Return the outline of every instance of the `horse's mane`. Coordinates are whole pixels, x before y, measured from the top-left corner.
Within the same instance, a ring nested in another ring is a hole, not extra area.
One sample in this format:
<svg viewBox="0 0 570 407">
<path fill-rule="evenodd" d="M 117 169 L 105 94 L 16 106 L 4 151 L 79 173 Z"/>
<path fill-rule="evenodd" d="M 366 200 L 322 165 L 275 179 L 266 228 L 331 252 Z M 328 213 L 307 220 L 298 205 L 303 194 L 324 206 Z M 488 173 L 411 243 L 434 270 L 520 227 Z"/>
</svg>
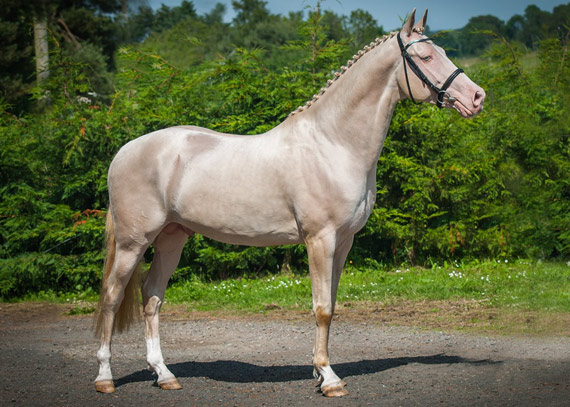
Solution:
<svg viewBox="0 0 570 407">
<path fill-rule="evenodd" d="M 319 99 L 333 83 L 357 62 L 363 56 L 371 50 L 385 42 L 396 35 L 398 31 L 394 31 L 380 38 L 376 38 L 376 40 L 367 45 L 362 49 L 358 51 L 358 53 L 353 56 L 353 58 L 348 60 L 346 66 L 342 66 L 339 71 L 335 72 L 332 79 L 328 80 L 325 87 L 322 87 L 318 94 L 313 95 L 312 99 L 306 102 L 304 106 L 299 106 L 297 109 L 290 113 L 288 117 L 290 117 L 307 109 L 319 100 Z"/>
</svg>

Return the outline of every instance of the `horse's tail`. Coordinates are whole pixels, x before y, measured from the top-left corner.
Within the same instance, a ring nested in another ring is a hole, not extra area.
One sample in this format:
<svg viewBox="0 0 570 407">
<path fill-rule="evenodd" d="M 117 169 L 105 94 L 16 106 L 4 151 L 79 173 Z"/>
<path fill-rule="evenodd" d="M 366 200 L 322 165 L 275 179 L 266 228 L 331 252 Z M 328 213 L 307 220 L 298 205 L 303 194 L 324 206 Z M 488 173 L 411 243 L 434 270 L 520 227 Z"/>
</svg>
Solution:
<svg viewBox="0 0 570 407">
<path fill-rule="evenodd" d="M 120 332 L 127 330 L 133 322 L 140 318 L 139 307 L 139 295 L 142 278 L 142 268 L 141 263 L 138 263 L 124 290 L 124 296 L 118 310 L 115 315 L 113 329 L 117 329 Z M 107 281 L 110 275 L 115 261 L 116 249 L 114 228 L 114 224 L 110 205 L 107 212 L 105 231 L 106 233 L 106 256 L 103 271 L 102 283 L 97 310 L 96 336 L 101 337 L 103 326 L 104 313 L 102 311 L 105 298 L 108 294 L 107 285 Z"/>
</svg>

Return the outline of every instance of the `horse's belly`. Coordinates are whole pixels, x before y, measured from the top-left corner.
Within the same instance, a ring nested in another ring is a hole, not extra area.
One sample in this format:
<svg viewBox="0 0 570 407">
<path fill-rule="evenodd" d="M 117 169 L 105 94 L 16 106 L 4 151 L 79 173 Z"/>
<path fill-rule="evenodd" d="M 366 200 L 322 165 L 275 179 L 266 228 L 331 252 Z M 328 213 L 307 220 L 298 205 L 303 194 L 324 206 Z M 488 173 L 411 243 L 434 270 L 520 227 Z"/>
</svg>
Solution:
<svg viewBox="0 0 570 407">
<path fill-rule="evenodd" d="M 230 199 L 221 195 L 213 194 L 209 196 L 203 196 L 193 199 L 189 198 L 179 205 L 176 210 L 179 222 L 194 231 L 208 237 L 225 243 L 258 246 L 267 246 L 300 243 L 301 237 L 294 216 L 281 201 L 273 202 L 269 199 L 258 199 L 246 200 Z"/>
<path fill-rule="evenodd" d="M 224 218 L 215 220 L 209 219 L 181 219 L 181 223 L 193 231 L 218 241 L 231 244 L 253 246 L 271 246 L 300 243 L 302 242 L 298 229 L 295 225 L 291 225 L 272 222 L 270 218 L 267 220 L 264 225 L 260 225 L 255 222 L 248 223 L 244 222 L 237 223 L 230 220 L 223 222 Z"/>
<path fill-rule="evenodd" d="M 203 225 L 193 224 L 191 229 L 207 237 L 224 243 L 249 246 L 277 246 L 281 245 L 303 243 L 297 230 L 293 231 L 257 231 L 241 232 L 225 228 L 218 227 L 214 228 Z"/>
</svg>

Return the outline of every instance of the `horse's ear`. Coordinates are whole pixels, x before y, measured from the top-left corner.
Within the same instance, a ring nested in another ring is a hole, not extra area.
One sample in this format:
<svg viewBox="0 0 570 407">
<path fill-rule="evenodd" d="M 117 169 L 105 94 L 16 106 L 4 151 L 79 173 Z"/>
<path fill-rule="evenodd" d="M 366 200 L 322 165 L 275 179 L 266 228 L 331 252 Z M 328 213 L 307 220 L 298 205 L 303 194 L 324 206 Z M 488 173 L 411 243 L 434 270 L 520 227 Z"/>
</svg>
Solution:
<svg viewBox="0 0 570 407">
<path fill-rule="evenodd" d="M 403 33 L 408 36 L 411 35 L 413 27 L 414 27 L 415 17 L 416 8 L 414 8 L 411 13 L 410 16 L 405 24 L 402 29 L 402 33 Z"/>
<path fill-rule="evenodd" d="M 425 29 L 427 26 L 427 19 L 428 9 L 426 8 L 425 12 L 422 18 L 413 28 L 414 31 L 421 33 L 423 33 Z"/>
</svg>

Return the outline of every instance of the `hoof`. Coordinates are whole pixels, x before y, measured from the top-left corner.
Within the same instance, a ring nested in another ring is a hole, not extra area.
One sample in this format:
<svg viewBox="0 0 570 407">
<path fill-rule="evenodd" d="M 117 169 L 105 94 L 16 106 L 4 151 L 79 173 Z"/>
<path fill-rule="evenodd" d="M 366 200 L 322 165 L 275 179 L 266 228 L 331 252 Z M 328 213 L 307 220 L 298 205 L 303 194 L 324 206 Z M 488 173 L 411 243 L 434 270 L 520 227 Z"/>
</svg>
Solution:
<svg viewBox="0 0 570 407">
<path fill-rule="evenodd" d="M 340 397 L 348 395 L 348 391 L 344 388 L 345 385 L 344 380 L 343 382 L 326 386 L 320 388 L 322 393 L 325 397 Z"/>
<path fill-rule="evenodd" d="M 176 378 L 174 378 L 167 381 L 157 383 L 162 390 L 177 390 L 182 389 L 182 387 L 179 383 Z"/>
<path fill-rule="evenodd" d="M 105 393 L 113 393 L 115 392 L 115 388 L 114 384 L 112 380 L 103 380 L 95 382 L 95 387 L 98 392 Z"/>
</svg>

